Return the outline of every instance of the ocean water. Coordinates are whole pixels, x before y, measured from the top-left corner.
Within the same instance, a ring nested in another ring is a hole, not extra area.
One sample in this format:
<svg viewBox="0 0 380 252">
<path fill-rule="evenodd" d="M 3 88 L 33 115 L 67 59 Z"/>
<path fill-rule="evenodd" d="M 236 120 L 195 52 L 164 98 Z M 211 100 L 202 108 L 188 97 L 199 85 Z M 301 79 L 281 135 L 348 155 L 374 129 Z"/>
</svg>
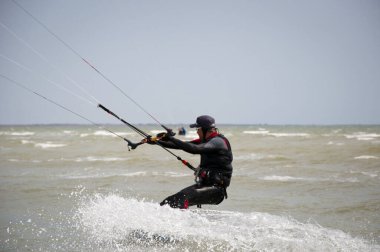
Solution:
<svg viewBox="0 0 380 252">
<path fill-rule="evenodd" d="M 129 152 L 125 142 L 101 129 L 85 125 L 65 125 L 61 126 L 0 126 L 0 251 L 380 251 L 380 126 L 270 126 L 266 125 L 220 126 L 220 130 L 230 139 L 234 155 L 234 172 L 227 199 L 218 206 L 205 206 L 201 209 L 182 210 L 160 207 L 158 203 L 167 196 L 193 183 L 193 172 L 157 146 L 143 145 Z M 108 126 L 112 130 L 134 141 L 139 141 L 140 137 L 123 126 Z M 179 151 L 175 152 L 196 166 L 200 157 Z M 161 131 L 157 126 L 143 125 L 142 129 L 153 134 Z M 191 140 L 197 135 L 191 130 L 188 135 L 180 138 Z"/>
</svg>

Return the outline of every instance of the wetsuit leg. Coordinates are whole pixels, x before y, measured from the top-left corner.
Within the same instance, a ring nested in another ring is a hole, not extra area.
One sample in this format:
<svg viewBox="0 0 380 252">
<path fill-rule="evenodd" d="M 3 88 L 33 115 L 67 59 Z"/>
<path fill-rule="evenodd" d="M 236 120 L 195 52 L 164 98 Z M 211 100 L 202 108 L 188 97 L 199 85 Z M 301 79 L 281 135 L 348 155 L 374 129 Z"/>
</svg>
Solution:
<svg viewBox="0 0 380 252">
<path fill-rule="evenodd" d="M 189 206 L 207 204 L 218 204 L 222 202 L 224 198 L 225 194 L 224 192 L 224 188 L 217 186 L 200 186 L 196 184 L 188 187 L 175 194 L 168 197 L 160 203 L 161 206 L 167 204 L 171 207 L 185 209 L 189 207 Z"/>
</svg>

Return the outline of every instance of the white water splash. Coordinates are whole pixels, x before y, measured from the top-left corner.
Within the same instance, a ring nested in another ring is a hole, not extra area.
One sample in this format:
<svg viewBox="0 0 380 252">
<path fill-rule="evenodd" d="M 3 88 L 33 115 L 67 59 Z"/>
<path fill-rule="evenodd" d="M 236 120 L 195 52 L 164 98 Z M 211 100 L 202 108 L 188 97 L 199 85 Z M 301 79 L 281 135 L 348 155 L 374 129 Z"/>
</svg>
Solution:
<svg viewBox="0 0 380 252">
<path fill-rule="evenodd" d="M 131 198 L 124 198 L 117 195 L 96 195 L 91 199 L 83 202 L 78 210 L 78 224 L 94 243 L 109 246 L 109 249 L 116 248 L 120 251 L 131 251 L 131 249 L 145 251 L 149 250 L 200 251 L 370 251 L 380 248 L 376 245 L 371 245 L 366 241 L 358 238 L 354 238 L 342 231 L 329 229 L 310 223 L 301 223 L 291 218 L 255 212 L 248 213 L 202 210 L 180 210 L 167 207 L 161 207 L 156 203 L 146 202 Z M 136 232 L 140 233 L 139 237 L 133 236 Z"/>
</svg>

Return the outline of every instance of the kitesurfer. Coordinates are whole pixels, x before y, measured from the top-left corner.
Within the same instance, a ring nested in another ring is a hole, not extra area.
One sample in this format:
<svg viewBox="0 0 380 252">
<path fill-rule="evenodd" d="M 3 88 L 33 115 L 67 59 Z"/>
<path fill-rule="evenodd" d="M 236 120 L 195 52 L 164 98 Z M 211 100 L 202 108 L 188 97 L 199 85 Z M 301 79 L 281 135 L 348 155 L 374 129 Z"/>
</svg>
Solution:
<svg viewBox="0 0 380 252">
<path fill-rule="evenodd" d="M 172 134 L 166 134 L 159 140 L 153 141 L 148 139 L 148 143 L 154 144 L 158 141 L 159 144 L 167 148 L 178 149 L 194 154 L 200 154 L 200 166 L 195 170 L 196 183 L 183 189 L 177 193 L 166 198 L 160 204 L 161 206 L 167 204 L 171 207 L 185 209 L 191 206 L 195 205 L 199 206 L 203 204 L 219 204 L 227 197 L 227 193 L 226 189 L 230 184 L 231 177 L 233 168 L 231 164 L 233 159 L 230 143 L 226 137 L 221 134 L 215 126 L 215 121 L 213 117 L 207 115 L 203 115 L 196 118 L 196 123 L 189 126 L 192 128 L 196 128 L 199 138 L 189 142 L 182 141 L 172 136 Z"/>
<path fill-rule="evenodd" d="M 181 135 L 186 135 L 186 129 L 184 127 L 180 127 L 179 129 L 178 127 L 178 134 Z"/>
</svg>

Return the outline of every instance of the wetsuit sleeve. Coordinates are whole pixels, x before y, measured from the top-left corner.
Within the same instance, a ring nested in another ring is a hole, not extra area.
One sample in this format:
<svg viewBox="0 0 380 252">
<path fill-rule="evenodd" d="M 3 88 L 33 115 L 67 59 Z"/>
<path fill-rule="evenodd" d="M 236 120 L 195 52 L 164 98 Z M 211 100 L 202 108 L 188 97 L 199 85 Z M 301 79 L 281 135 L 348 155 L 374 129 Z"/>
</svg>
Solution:
<svg viewBox="0 0 380 252">
<path fill-rule="evenodd" d="M 215 138 L 210 141 L 206 143 L 196 144 L 189 142 L 184 142 L 178 139 L 171 137 L 170 140 L 173 143 L 180 149 L 192 154 L 197 154 L 210 153 L 217 152 L 222 149 L 225 149 L 224 141 L 222 139 L 216 138 Z"/>
<path fill-rule="evenodd" d="M 164 141 L 160 140 L 159 139 L 158 144 L 166 148 L 173 149 L 180 149 L 176 144 L 171 141 Z"/>
</svg>

